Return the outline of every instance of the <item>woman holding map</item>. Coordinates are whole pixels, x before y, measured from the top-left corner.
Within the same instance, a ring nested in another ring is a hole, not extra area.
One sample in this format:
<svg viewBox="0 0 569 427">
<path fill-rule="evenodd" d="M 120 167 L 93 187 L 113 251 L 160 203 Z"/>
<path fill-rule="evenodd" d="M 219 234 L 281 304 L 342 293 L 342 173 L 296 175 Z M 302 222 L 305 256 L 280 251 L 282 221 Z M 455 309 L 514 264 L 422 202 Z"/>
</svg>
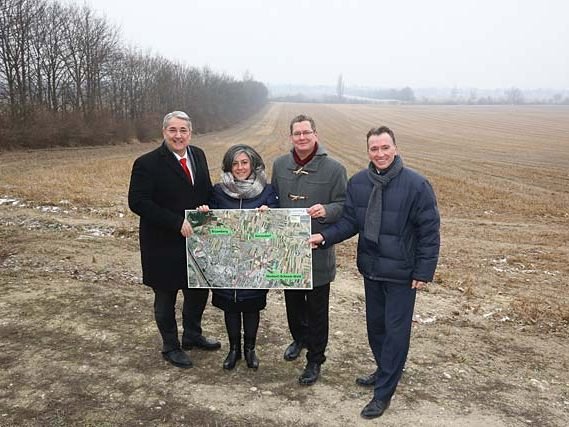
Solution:
<svg viewBox="0 0 569 427">
<path fill-rule="evenodd" d="M 221 182 L 214 186 L 212 199 L 209 206 L 200 206 L 198 210 L 204 212 L 210 208 L 223 209 L 252 209 L 257 208 L 264 210 L 278 206 L 278 197 L 272 186 L 267 183 L 264 163 L 259 154 L 250 146 L 241 144 L 230 147 L 223 157 Z M 260 319 L 260 311 L 266 307 L 266 289 L 216 289 L 212 290 L 212 304 L 224 311 L 224 317 L 230 346 L 230 350 L 223 364 L 224 369 L 231 370 L 242 357 L 241 348 L 241 333 L 243 324 L 244 350 L 245 359 L 249 368 L 257 369 L 259 364 L 255 351 L 256 338 Z"/>
</svg>

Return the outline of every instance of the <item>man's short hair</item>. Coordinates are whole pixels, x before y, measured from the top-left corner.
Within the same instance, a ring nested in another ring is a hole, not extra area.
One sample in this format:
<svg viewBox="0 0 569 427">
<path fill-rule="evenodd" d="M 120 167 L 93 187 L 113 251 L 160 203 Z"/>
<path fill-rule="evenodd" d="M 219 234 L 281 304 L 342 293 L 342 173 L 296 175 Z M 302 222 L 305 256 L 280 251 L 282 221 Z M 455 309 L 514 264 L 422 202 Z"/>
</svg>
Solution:
<svg viewBox="0 0 569 427">
<path fill-rule="evenodd" d="M 310 124 L 313 131 L 316 132 L 316 126 L 314 120 L 309 116 L 301 114 L 293 118 L 290 124 L 290 134 L 292 135 L 293 130 L 293 126 L 295 123 L 299 123 L 304 121 L 308 121 Z"/>
<path fill-rule="evenodd" d="M 367 134 L 366 138 L 366 142 L 369 143 L 369 139 L 372 135 L 376 135 L 378 136 L 385 133 L 389 134 L 393 141 L 394 145 L 396 145 L 396 141 L 395 136 L 393 132 L 389 127 L 385 126 L 379 126 L 381 127 L 371 128 Z"/>
<path fill-rule="evenodd" d="M 172 118 L 177 118 L 186 121 L 188 124 L 189 130 L 192 130 L 192 123 L 190 118 L 188 114 L 182 111 L 174 111 L 165 115 L 163 121 L 163 129 L 167 129 L 168 123 Z"/>
</svg>

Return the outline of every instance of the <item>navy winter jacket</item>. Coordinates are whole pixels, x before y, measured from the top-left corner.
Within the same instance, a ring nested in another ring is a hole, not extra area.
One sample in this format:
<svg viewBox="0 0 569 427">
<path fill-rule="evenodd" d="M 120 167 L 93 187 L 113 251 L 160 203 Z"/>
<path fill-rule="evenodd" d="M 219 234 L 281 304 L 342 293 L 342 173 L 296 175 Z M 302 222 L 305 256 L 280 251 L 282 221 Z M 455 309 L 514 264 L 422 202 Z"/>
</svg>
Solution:
<svg viewBox="0 0 569 427">
<path fill-rule="evenodd" d="M 325 247 L 344 240 L 358 233 L 357 264 L 358 270 L 363 276 L 372 280 L 409 284 L 413 279 L 427 282 L 432 281 L 438 260 L 440 241 L 440 219 L 435 195 L 431 186 L 427 179 L 411 169 L 406 167 L 383 189 L 382 200 L 382 212 L 376 213 L 382 215 L 378 242 L 372 242 L 364 237 L 365 218 L 369 199 L 373 186 L 366 169 L 357 173 L 349 180 L 342 218 L 336 223 L 327 228 L 321 233 L 324 237 Z"/>
<path fill-rule="evenodd" d="M 264 205 L 268 206 L 270 208 L 275 208 L 279 207 L 278 197 L 274 189 L 271 184 L 267 184 L 259 195 L 250 199 L 239 199 L 231 197 L 224 192 L 220 184 L 216 184 L 213 189 L 212 199 L 210 201 L 210 208 L 215 209 L 254 209 Z"/>
<path fill-rule="evenodd" d="M 209 206 L 213 209 L 253 209 L 265 205 L 271 208 L 279 208 L 278 197 L 273 187 L 268 183 L 259 195 L 250 199 L 240 199 L 232 198 L 223 191 L 220 184 L 216 184 L 213 189 L 213 196 Z M 264 296 L 268 290 L 244 289 L 219 289 L 215 288 L 211 290 L 220 297 L 238 302 L 258 298 Z"/>
</svg>

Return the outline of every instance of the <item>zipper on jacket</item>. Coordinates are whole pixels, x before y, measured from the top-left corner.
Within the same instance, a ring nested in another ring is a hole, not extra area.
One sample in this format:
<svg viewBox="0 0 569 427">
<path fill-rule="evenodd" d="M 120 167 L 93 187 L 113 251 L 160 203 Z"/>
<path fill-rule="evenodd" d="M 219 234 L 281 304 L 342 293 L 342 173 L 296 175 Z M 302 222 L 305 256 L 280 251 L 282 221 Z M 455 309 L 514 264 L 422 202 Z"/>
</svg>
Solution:
<svg viewBox="0 0 569 427">
<path fill-rule="evenodd" d="M 237 289 L 235 289 L 234 294 L 234 302 L 237 303 Z M 242 204 L 243 200 L 241 197 L 239 200 L 239 209 L 242 209 Z"/>
</svg>

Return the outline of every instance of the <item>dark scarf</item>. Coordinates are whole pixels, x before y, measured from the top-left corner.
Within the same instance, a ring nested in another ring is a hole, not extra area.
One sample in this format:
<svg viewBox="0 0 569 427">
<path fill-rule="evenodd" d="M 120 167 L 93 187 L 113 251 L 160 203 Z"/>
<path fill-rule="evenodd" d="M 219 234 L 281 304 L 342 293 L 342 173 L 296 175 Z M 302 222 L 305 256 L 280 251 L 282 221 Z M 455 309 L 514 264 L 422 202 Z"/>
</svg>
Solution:
<svg viewBox="0 0 569 427">
<path fill-rule="evenodd" d="M 299 166 L 303 166 L 310 162 L 314 157 L 318 149 L 318 144 L 316 141 L 313 151 L 304 159 L 300 159 L 298 155 L 294 149 L 292 150 L 295 163 L 299 165 Z"/>
<path fill-rule="evenodd" d="M 399 174 L 403 168 L 403 162 L 400 156 L 396 156 L 393 162 L 384 174 L 378 174 L 374 164 L 370 161 L 368 168 L 368 176 L 373 184 L 373 188 L 369 198 L 365 219 L 364 229 L 365 227 L 364 237 L 369 240 L 374 242 L 378 242 L 381 225 L 382 209 L 382 194 L 383 188 L 387 186 L 391 180 Z"/>
</svg>

